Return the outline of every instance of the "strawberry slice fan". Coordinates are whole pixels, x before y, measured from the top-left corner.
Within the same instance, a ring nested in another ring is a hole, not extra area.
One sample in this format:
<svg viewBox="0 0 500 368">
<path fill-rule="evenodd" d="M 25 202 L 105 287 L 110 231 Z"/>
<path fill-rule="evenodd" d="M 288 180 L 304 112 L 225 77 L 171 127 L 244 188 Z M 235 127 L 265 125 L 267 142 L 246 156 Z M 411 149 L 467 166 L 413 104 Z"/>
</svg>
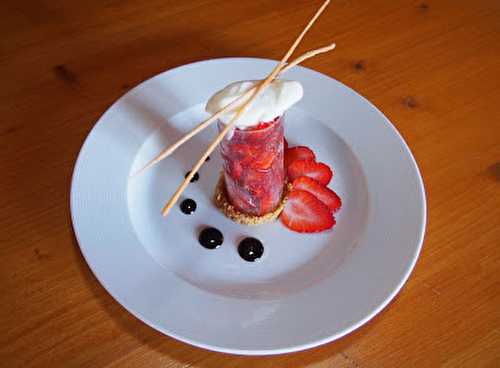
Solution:
<svg viewBox="0 0 500 368">
<path fill-rule="evenodd" d="M 292 183 L 292 187 L 280 218 L 282 223 L 291 230 L 303 233 L 310 233 L 326 231 L 332 228 L 336 222 L 333 214 L 339 210 L 342 204 L 341 198 L 331 189 L 327 187 L 333 176 L 333 172 L 329 166 L 324 163 L 316 162 L 316 156 L 310 148 L 303 146 L 288 147 L 288 143 L 285 139 L 285 166 L 287 173 L 288 181 Z"/>
</svg>

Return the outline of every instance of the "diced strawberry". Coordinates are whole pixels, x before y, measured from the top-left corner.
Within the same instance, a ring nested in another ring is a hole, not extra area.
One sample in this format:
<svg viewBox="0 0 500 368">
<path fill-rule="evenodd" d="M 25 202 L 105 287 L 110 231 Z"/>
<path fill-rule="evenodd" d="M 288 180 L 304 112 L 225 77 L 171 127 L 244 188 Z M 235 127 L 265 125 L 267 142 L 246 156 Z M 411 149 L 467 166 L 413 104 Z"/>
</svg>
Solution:
<svg viewBox="0 0 500 368">
<path fill-rule="evenodd" d="M 242 130 L 249 132 L 248 131 L 254 132 L 268 128 L 271 124 L 273 122 L 259 122 L 258 124 L 248 127 Z"/>
<path fill-rule="evenodd" d="M 326 205 L 331 210 L 329 211 L 335 212 L 339 210 L 341 206 L 341 200 L 339 196 L 332 190 L 321 184 L 315 180 L 309 177 L 305 176 L 301 176 L 293 181 L 292 185 L 294 190 L 303 190 L 308 192 L 312 194 Z"/>
<path fill-rule="evenodd" d="M 255 183 L 258 184 L 263 185 L 265 180 L 268 178 L 270 170 L 262 170 L 256 169 L 246 168 L 243 174 L 245 182 Z"/>
<path fill-rule="evenodd" d="M 236 159 L 241 160 L 243 160 L 247 158 L 252 157 L 254 152 L 253 153 L 252 147 L 246 144 L 238 143 L 231 143 L 228 147 L 227 152 L 230 153 L 231 157 L 232 160 Z"/>
<path fill-rule="evenodd" d="M 332 228 L 335 224 L 335 219 L 327 206 L 313 195 L 311 193 L 301 190 L 293 190 L 289 195 L 283 211 L 280 217 L 283 224 L 291 230 L 303 233 L 311 233 L 324 231 Z"/>
<path fill-rule="evenodd" d="M 253 126 L 246 129 L 248 131 L 261 130 L 267 128 L 273 123 L 279 119 L 279 115 L 277 118 L 276 116 L 273 120 L 264 122 L 260 122 L 256 125 Z"/>
<path fill-rule="evenodd" d="M 276 206 L 276 194 L 272 192 L 269 192 L 265 194 L 267 195 L 262 196 L 261 200 L 260 201 L 260 209 L 261 213 L 268 213 L 272 211 Z"/>
<path fill-rule="evenodd" d="M 265 170 L 269 169 L 273 163 L 276 157 L 276 152 L 275 152 L 271 150 L 264 150 L 260 152 L 255 156 L 255 157 L 250 163 L 250 167 L 258 169 Z"/>
<path fill-rule="evenodd" d="M 321 184 L 325 186 L 329 183 L 333 175 L 332 171 L 326 164 L 322 163 L 318 163 L 313 160 L 296 160 L 289 165 L 287 169 L 288 178 L 291 183 L 296 179 L 301 176 L 306 176 L 316 180 Z"/>
<path fill-rule="evenodd" d="M 284 150 L 286 151 L 288 149 L 289 145 L 287 140 L 286 139 L 285 137 L 284 139 Z"/>
<path fill-rule="evenodd" d="M 227 192 L 232 194 L 230 198 L 231 204 L 237 209 L 241 211 L 250 213 L 255 212 L 255 206 L 252 199 L 250 193 L 240 186 L 230 177 L 226 176 L 225 181 Z"/>
<path fill-rule="evenodd" d="M 315 155 L 313 151 L 309 148 L 305 146 L 297 146 L 286 149 L 285 154 L 285 168 L 286 168 L 292 163 L 297 160 L 315 160 Z"/>
<path fill-rule="evenodd" d="M 235 161 L 231 161 L 226 165 L 229 165 L 228 170 L 229 175 L 233 178 L 232 179 L 238 182 L 242 179 L 243 172 L 243 168 L 238 160 L 233 160 Z"/>
</svg>

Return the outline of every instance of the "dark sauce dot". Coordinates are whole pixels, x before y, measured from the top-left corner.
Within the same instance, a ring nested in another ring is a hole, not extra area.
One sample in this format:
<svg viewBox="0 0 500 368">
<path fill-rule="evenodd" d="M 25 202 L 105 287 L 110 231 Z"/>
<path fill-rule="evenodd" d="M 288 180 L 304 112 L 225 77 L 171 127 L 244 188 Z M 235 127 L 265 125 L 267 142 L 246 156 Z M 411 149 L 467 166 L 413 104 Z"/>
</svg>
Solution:
<svg viewBox="0 0 500 368">
<path fill-rule="evenodd" d="M 199 241 L 202 246 L 208 249 L 213 249 L 218 248 L 221 244 L 222 246 L 223 240 L 224 240 L 223 235 L 218 229 L 209 227 L 204 229 L 203 229 L 199 235 Z"/>
<path fill-rule="evenodd" d="M 210 161 L 210 156 L 207 156 L 206 161 L 205 159 L 206 163 L 208 161 Z"/>
<path fill-rule="evenodd" d="M 199 180 L 199 173 L 195 173 L 193 177 L 190 181 L 191 183 L 195 182 Z M 185 174 L 185 178 L 187 178 L 187 177 L 190 173 L 190 171 L 189 171 Z"/>
<path fill-rule="evenodd" d="M 247 237 L 240 242 L 238 246 L 238 253 L 244 260 L 249 262 L 253 262 L 261 258 L 264 252 L 264 248 L 262 243 L 258 239 L 250 237 Z"/>
<path fill-rule="evenodd" d="M 184 199 L 180 205 L 181 210 L 183 213 L 188 215 L 191 214 L 196 211 L 197 206 L 196 202 L 192 199 Z"/>
</svg>

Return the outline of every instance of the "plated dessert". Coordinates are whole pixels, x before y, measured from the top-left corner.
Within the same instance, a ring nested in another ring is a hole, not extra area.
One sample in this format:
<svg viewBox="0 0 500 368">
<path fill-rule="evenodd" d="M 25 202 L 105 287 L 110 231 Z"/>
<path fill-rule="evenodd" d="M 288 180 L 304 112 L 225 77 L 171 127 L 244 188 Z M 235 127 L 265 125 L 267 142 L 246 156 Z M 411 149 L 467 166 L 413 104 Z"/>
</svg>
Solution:
<svg viewBox="0 0 500 368">
<path fill-rule="evenodd" d="M 215 202 L 229 218 L 244 224 L 258 224 L 274 219 L 279 213 L 286 194 L 284 162 L 284 112 L 302 98 L 303 93 L 302 86 L 298 82 L 275 80 L 261 95 L 257 97 L 245 113 L 239 119 L 233 132 L 227 135 L 221 143 L 221 152 L 224 164 L 223 173 L 216 189 Z M 207 112 L 214 113 L 243 94 L 257 82 L 245 81 L 231 84 L 214 95 L 208 102 L 206 108 Z M 236 111 L 229 111 L 219 118 L 219 130 L 223 129 L 224 125 L 231 120 Z"/>
<path fill-rule="evenodd" d="M 199 347 L 229 353 L 251 355 L 278 354 L 311 348 L 339 338 L 360 327 L 387 306 L 406 281 L 418 257 L 424 235 L 426 216 L 425 193 L 421 176 L 409 148 L 391 123 L 373 104 L 335 79 L 308 68 L 290 68 L 319 50 L 314 50 L 284 64 L 267 86 L 275 80 L 297 80 L 303 85 L 303 98 L 288 109 L 274 116 L 255 119 L 249 127 L 230 126 L 232 117 L 224 118 L 224 113 L 231 110 L 234 117 L 264 81 L 267 74 L 279 64 L 272 60 L 249 58 L 225 58 L 198 62 L 167 71 L 138 86 L 114 103 L 99 120 L 85 141 L 75 165 L 71 187 L 71 219 L 82 254 L 99 281 L 114 298 L 136 317 L 164 334 Z M 227 194 L 226 203 L 244 215 L 260 217 L 279 211 L 279 216 L 262 225 L 250 226 L 238 224 L 225 216 L 213 201 L 217 184 L 226 185 L 226 173 L 239 187 L 252 189 L 256 210 L 248 211 L 241 199 L 248 197 L 235 190 L 232 197 Z M 282 179 L 263 175 L 281 159 L 274 153 L 279 141 L 269 146 L 270 157 L 247 137 L 247 133 L 258 133 L 263 141 L 273 121 L 279 114 L 283 130 L 282 153 L 283 165 L 282 200 L 273 211 L 272 194 Z M 206 103 L 215 92 L 237 81 L 256 79 L 265 78 L 255 83 L 242 99 L 212 116 L 205 111 Z M 225 144 L 235 143 L 239 132 L 249 154 L 238 157 L 230 148 L 226 159 L 221 154 Z M 175 152 L 175 156 L 136 180 L 128 179 L 147 162 L 150 166 Z M 251 176 L 260 176 L 266 184 L 254 185 Z M 162 207 L 173 193 L 173 198 L 165 208 L 166 219 L 161 216 Z M 339 211 L 340 200 L 327 189 L 333 189 L 341 195 L 343 203 Z M 178 142 L 170 140 L 177 132 L 184 132 Z M 239 171 L 230 167 L 235 162 L 246 168 Z M 396 172 L 398 181 L 383 180 Z M 256 94 L 256 98 L 267 91 L 267 87 Z M 256 160 L 245 160 L 255 154 Z M 252 107 L 251 102 L 241 116 Z"/>
<path fill-rule="evenodd" d="M 319 232 L 332 228 L 335 222 L 332 214 L 340 208 L 341 202 L 339 197 L 327 186 L 334 174 L 328 165 L 316 162 L 316 156 L 310 148 L 303 146 L 289 147 L 284 137 L 285 125 L 285 112 L 303 97 L 303 87 L 298 81 L 274 80 L 254 101 L 240 117 L 235 128 L 221 143 L 221 151 L 223 159 L 223 172 L 215 190 L 215 203 L 227 217 L 239 223 L 250 225 L 260 224 L 274 220 L 281 215 L 281 222 L 292 230 L 300 232 Z M 208 113 L 214 114 L 240 97 L 258 81 L 243 81 L 231 84 L 213 95 L 205 106 Z M 240 106 L 236 106 L 219 117 L 219 131 L 234 117 Z"/>
<path fill-rule="evenodd" d="M 330 2 L 326 0 L 280 62 L 265 79 L 240 81 L 229 84 L 209 98 L 205 109 L 211 116 L 147 164 L 140 172 L 155 164 L 172 153 L 193 136 L 213 123 L 217 123 L 219 133 L 199 160 L 186 175 L 183 182 L 163 209 L 162 214 L 167 215 L 188 185 L 199 179 L 198 171 L 215 148 L 219 145 L 223 161 L 219 182 L 214 183 L 214 203 L 227 218 L 244 225 L 258 225 L 273 221 L 279 218 L 282 224 L 291 230 L 302 233 L 313 233 L 331 230 L 335 224 L 334 213 L 341 208 L 341 198 L 328 186 L 334 174 L 329 165 L 317 161 L 315 153 L 311 148 L 302 145 L 289 147 L 285 137 L 286 111 L 302 99 L 304 91 L 300 82 L 278 78 L 292 67 L 313 56 L 332 50 L 335 44 L 307 52 L 288 64 L 288 60 L 306 33 Z M 239 251 L 242 258 L 254 261 L 262 252 L 263 246 L 257 238 L 246 238 L 240 243 Z M 206 228 L 199 235 L 200 245 L 213 250 L 223 243 L 223 234 L 216 228 Z M 179 210 L 188 215 L 195 212 L 197 205 L 193 198 L 183 200 Z"/>
</svg>

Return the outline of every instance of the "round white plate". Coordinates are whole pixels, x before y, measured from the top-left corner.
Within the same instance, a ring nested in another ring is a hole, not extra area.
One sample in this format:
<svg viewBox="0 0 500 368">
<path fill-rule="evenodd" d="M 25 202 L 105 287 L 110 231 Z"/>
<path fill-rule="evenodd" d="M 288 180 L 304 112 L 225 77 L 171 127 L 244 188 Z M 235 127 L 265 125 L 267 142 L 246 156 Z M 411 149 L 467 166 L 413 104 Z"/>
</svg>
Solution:
<svg viewBox="0 0 500 368">
<path fill-rule="evenodd" d="M 278 222 L 258 227 L 248 227 L 231 222 L 215 209 L 210 200 L 221 166 L 219 153 L 215 152 L 201 170 L 199 182 L 190 184 L 184 195 L 197 201 L 198 209 L 192 216 L 183 215 L 177 206 L 166 219 L 160 215 L 160 210 L 216 133 L 216 127 L 210 128 L 187 143 L 171 156 L 141 176 L 129 180 L 129 174 L 206 117 L 203 106 L 213 92 L 236 80 L 264 78 L 275 65 L 276 61 L 245 58 L 226 58 L 193 63 L 163 73 L 139 85 L 117 101 L 99 120 L 84 143 L 75 167 L 71 191 L 71 210 L 74 229 L 83 254 L 97 278 L 113 297 L 135 316 L 154 328 L 181 341 L 212 350 L 249 355 L 282 353 L 306 349 L 337 339 L 365 323 L 386 306 L 404 284 L 416 262 L 423 240 L 426 218 L 426 205 L 423 183 L 416 164 L 405 142 L 387 118 L 364 98 L 334 79 L 303 67 L 296 67 L 285 76 L 303 83 L 306 97 L 286 114 L 285 134 L 291 145 L 297 144 L 311 146 L 319 160 L 331 166 L 336 173 L 330 185 L 342 198 L 344 205 L 336 217 L 337 223 L 332 231 L 308 236 L 292 232 Z M 250 235 L 259 238 L 266 246 L 261 262 L 249 263 L 240 258 L 236 249 L 239 240 Z M 198 245 L 197 236 L 202 227 L 215 226 L 223 232 L 226 241 L 220 248 L 210 251 Z"/>
</svg>

